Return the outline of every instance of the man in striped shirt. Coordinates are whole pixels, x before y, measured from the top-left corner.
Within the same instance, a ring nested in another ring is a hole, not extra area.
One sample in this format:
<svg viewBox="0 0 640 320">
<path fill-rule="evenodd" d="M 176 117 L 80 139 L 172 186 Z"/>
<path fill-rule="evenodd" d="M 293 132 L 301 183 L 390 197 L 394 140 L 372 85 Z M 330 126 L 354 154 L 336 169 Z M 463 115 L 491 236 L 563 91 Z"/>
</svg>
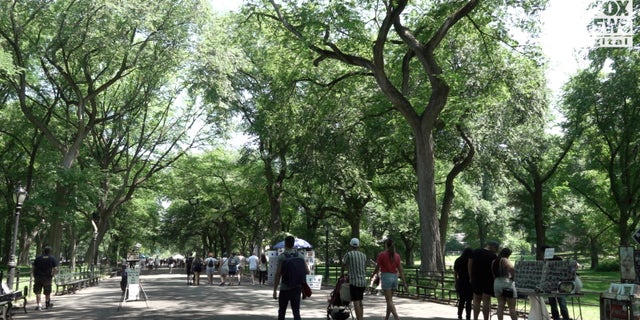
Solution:
<svg viewBox="0 0 640 320">
<path fill-rule="evenodd" d="M 363 320 L 363 306 L 362 302 L 365 289 L 367 282 L 365 270 L 366 266 L 367 258 L 365 254 L 359 250 L 360 243 L 358 238 L 352 238 L 350 241 L 351 250 L 344 255 L 341 273 L 343 276 L 346 268 L 348 271 L 348 275 L 351 299 L 353 303 L 356 316 L 356 320 Z"/>
</svg>

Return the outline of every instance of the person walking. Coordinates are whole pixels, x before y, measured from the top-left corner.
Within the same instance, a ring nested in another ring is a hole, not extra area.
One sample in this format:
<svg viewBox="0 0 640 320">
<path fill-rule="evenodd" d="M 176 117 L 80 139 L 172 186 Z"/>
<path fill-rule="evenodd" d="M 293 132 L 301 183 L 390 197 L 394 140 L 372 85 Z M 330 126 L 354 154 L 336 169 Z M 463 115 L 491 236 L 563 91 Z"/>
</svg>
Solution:
<svg viewBox="0 0 640 320">
<path fill-rule="evenodd" d="M 217 262 L 217 260 L 213 257 L 213 253 L 209 251 L 208 256 L 205 260 L 206 271 L 208 283 L 208 285 L 213 285 L 213 277 L 215 270 L 215 266 Z"/>
<path fill-rule="evenodd" d="M 470 248 L 465 248 L 460 257 L 457 258 L 454 263 L 455 288 L 458 296 L 458 319 L 463 320 L 463 314 L 466 308 L 466 320 L 470 320 L 471 318 L 472 309 L 473 291 L 469 280 L 468 261 L 474 251 Z"/>
<path fill-rule="evenodd" d="M 261 285 L 265 285 L 266 283 L 267 278 L 268 274 L 268 260 L 265 254 L 263 253 L 262 252 L 260 259 L 259 268 L 258 266 L 259 272 L 259 284 Z"/>
<path fill-rule="evenodd" d="M 494 293 L 498 300 L 497 311 L 498 320 L 503 320 L 505 303 L 508 305 L 511 320 L 517 320 L 515 288 L 513 281 L 515 274 L 515 270 L 513 265 L 509 260 L 512 250 L 508 248 L 503 248 L 500 252 L 497 259 L 494 260 L 492 264 L 492 271 L 494 278 Z M 509 293 L 505 293 L 505 289 L 509 289 Z"/>
<path fill-rule="evenodd" d="M 366 285 L 367 285 L 366 277 L 366 266 L 367 258 L 365 254 L 359 250 L 360 244 L 359 239 L 353 237 L 350 241 L 351 250 L 344 255 L 341 270 L 341 275 L 345 276 L 345 270 L 348 270 L 348 277 L 351 300 L 353 303 L 357 320 L 363 320 L 363 304 L 362 302 Z"/>
<path fill-rule="evenodd" d="M 469 277 L 473 292 L 473 319 L 477 320 L 482 310 L 484 320 L 490 320 L 491 297 L 494 295 L 493 282 L 493 277 L 491 271 L 491 265 L 493 260 L 497 258 L 498 243 L 493 241 L 489 241 L 484 248 L 479 248 L 473 251 L 468 263 Z"/>
<path fill-rule="evenodd" d="M 310 273 L 308 265 L 306 263 L 304 254 L 299 252 L 293 248 L 295 238 L 292 236 L 287 236 L 284 241 L 284 252 L 277 257 L 277 267 L 274 279 L 273 298 L 278 300 L 279 307 L 278 310 L 278 320 L 284 320 L 288 304 L 290 303 L 293 315 L 295 320 L 300 320 L 300 305 L 302 289 L 302 280 L 306 275 Z M 278 286 L 280 290 L 278 296 Z"/>
<path fill-rule="evenodd" d="M 258 268 L 259 262 L 260 262 L 258 257 L 257 257 L 254 252 L 254 254 L 253 254 L 247 258 L 247 264 L 248 262 L 249 269 L 251 276 L 251 284 L 254 285 L 256 284 L 256 279 Z"/>
<path fill-rule="evenodd" d="M 33 290 L 36 296 L 36 306 L 35 310 L 42 310 L 41 299 L 41 294 L 44 290 L 45 300 L 45 308 L 48 309 L 53 307 L 50 296 L 52 291 L 52 277 L 58 273 L 58 262 L 56 258 L 51 255 L 51 247 L 47 246 L 43 249 L 43 254 L 39 256 L 33 261 L 32 268 L 32 274 L 34 278 L 34 285 Z"/>
<path fill-rule="evenodd" d="M 375 276 L 380 270 L 381 288 L 385 296 L 386 304 L 386 311 L 385 320 L 389 319 L 390 314 L 392 314 L 395 320 L 399 319 L 393 300 L 394 291 L 397 289 L 398 283 L 398 277 L 403 280 L 404 290 L 408 291 L 407 282 L 403 272 L 400 255 L 396 253 L 394 244 L 392 239 L 389 238 L 385 240 L 385 250 L 379 253 L 376 260 L 377 264 L 373 273 Z"/>
<path fill-rule="evenodd" d="M 224 253 L 222 258 L 220 260 L 220 270 L 219 268 L 220 276 L 221 280 L 219 285 L 222 286 L 226 285 L 227 278 L 229 275 L 230 270 L 229 265 L 229 258 L 227 257 L 227 253 Z"/>
<path fill-rule="evenodd" d="M 199 285 L 200 281 L 200 276 L 202 271 L 203 263 L 201 258 L 197 255 L 196 254 L 192 264 L 192 270 L 194 277 L 194 285 Z"/>
</svg>

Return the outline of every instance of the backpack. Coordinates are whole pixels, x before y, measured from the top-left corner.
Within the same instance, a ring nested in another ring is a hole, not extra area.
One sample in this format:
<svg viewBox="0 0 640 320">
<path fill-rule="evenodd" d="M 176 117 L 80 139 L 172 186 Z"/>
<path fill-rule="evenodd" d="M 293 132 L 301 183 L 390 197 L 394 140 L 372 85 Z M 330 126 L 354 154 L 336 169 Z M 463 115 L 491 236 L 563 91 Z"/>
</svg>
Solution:
<svg viewBox="0 0 640 320">
<path fill-rule="evenodd" d="M 209 258 L 208 261 L 208 267 L 214 267 L 214 262 L 212 258 Z"/>
<path fill-rule="evenodd" d="M 286 257 L 282 263 L 282 266 L 281 270 L 283 282 L 289 287 L 297 287 L 301 285 L 306 282 L 306 264 L 304 259 L 299 256 L 297 252 L 295 253 L 288 253 L 286 252 L 282 254 Z"/>
</svg>

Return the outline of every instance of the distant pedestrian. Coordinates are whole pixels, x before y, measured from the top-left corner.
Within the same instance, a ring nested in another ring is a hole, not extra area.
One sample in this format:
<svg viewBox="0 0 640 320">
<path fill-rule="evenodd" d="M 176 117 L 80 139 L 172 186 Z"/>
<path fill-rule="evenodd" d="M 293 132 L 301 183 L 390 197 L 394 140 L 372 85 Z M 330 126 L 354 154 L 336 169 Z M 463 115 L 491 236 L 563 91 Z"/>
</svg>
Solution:
<svg viewBox="0 0 640 320">
<path fill-rule="evenodd" d="M 227 253 L 224 253 L 222 258 L 220 260 L 220 278 L 221 276 L 220 286 L 227 284 L 226 282 L 230 272 L 229 263 L 229 258 L 227 257 Z"/>
<path fill-rule="evenodd" d="M 471 286 L 469 278 L 468 263 L 469 259 L 472 255 L 473 251 L 471 248 L 465 248 L 460 257 L 457 258 L 454 263 L 455 287 L 458 297 L 458 319 L 463 320 L 463 314 L 466 308 L 466 320 L 470 320 L 472 311 L 473 290 Z"/>
<path fill-rule="evenodd" d="M 52 290 L 52 277 L 58 273 L 58 262 L 56 258 L 51 255 L 51 248 L 48 246 L 43 249 L 43 255 L 37 256 L 32 265 L 32 273 L 35 280 L 34 283 L 34 292 L 36 296 L 36 310 L 42 310 L 41 299 L 41 294 L 44 290 L 45 300 L 45 308 L 48 309 L 53 307 L 50 297 Z"/>
<path fill-rule="evenodd" d="M 268 260 L 265 254 L 263 253 L 262 252 L 260 259 L 259 268 L 258 266 L 259 272 L 259 284 L 261 285 L 265 285 L 266 283 L 268 272 Z"/>
<path fill-rule="evenodd" d="M 187 275 L 187 284 L 190 285 L 193 283 L 193 272 L 192 267 L 194 259 L 194 257 L 188 257 L 186 260 L 185 267 Z"/>
<path fill-rule="evenodd" d="M 363 304 L 362 302 L 367 282 L 366 268 L 367 258 L 365 254 L 359 250 L 360 244 L 359 239 L 353 237 L 350 241 L 350 246 L 351 250 L 344 255 L 341 270 L 341 275 L 344 276 L 346 270 L 348 270 L 348 277 L 351 300 L 353 303 L 357 320 L 363 320 Z"/>
<path fill-rule="evenodd" d="M 246 257 L 240 254 L 235 256 L 237 263 L 237 284 L 240 285 L 241 283 L 242 276 L 244 275 L 244 271 L 246 270 L 246 266 L 247 262 Z"/>
<path fill-rule="evenodd" d="M 493 241 L 489 241 L 484 248 L 479 248 L 474 250 L 468 264 L 470 282 L 474 293 L 473 300 L 473 319 L 477 320 L 482 310 L 484 320 L 490 320 L 491 297 L 494 295 L 493 280 L 491 269 L 492 261 L 497 258 L 498 243 Z"/>
<path fill-rule="evenodd" d="M 201 272 L 202 272 L 203 264 L 202 259 L 197 255 L 195 255 L 193 262 L 192 267 L 194 278 L 194 285 L 199 285 Z"/>
<path fill-rule="evenodd" d="M 238 266 L 240 261 L 239 260 L 235 252 L 233 252 L 228 260 L 229 276 L 229 281 L 228 285 L 232 285 L 232 283 L 235 277 L 238 282 L 238 286 L 240 284 L 238 276 Z"/>
<path fill-rule="evenodd" d="M 208 283 L 208 285 L 212 285 L 213 283 L 213 277 L 215 270 L 215 266 L 218 260 L 214 258 L 212 252 L 209 252 L 208 257 L 206 258 L 204 262 L 206 267 L 206 271 Z"/>
<path fill-rule="evenodd" d="M 249 267 L 249 269 L 251 276 L 251 284 L 254 285 L 256 284 L 256 277 L 257 275 L 259 262 L 260 262 L 258 257 L 257 257 L 254 252 L 254 254 L 253 254 L 247 258 L 247 262 Z"/>
<path fill-rule="evenodd" d="M 303 253 L 299 253 L 293 246 L 295 240 L 293 236 L 287 236 L 284 241 L 284 252 L 277 257 L 277 267 L 274 280 L 273 294 L 273 298 L 278 300 L 279 304 L 278 313 L 278 320 L 284 320 L 288 304 L 290 303 L 293 315 L 295 320 L 300 320 L 300 305 L 302 290 L 302 284 L 306 275 L 310 273 L 308 266 L 304 259 L 305 257 Z M 278 297 L 278 285 L 280 289 Z"/>
<path fill-rule="evenodd" d="M 404 276 L 400 255 L 396 253 L 394 243 L 392 239 L 389 238 L 385 240 L 385 250 L 379 253 L 376 260 L 377 264 L 373 274 L 377 274 L 380 270 L 381 287 L 385 297 L 386 303 L 386 309 L 385 320 L 388 320 L 390 315 L 392 314 L 395 320 L 399 320 L 399 319 L 393 300 L 394 291 L 397 289 L 399 276 L 403 281 L 405 292 L 408 291 L 408 287 L 406 279 Z"/>
</svg>

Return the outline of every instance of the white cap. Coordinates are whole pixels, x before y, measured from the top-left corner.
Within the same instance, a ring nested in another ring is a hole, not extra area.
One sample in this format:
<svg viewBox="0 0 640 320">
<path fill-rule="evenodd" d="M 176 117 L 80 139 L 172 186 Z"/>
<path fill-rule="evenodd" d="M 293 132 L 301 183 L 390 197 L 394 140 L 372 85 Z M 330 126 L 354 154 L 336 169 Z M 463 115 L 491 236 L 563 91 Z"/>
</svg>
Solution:
<svg viewBox="0 0 640 320">
<path fill-rule="evenodd" d="M 352 238 L 350 241 L 350 246 L 355 247 L 359 247 L 360 243 L 359 239 L 355 238 Z"/>
</svg>

